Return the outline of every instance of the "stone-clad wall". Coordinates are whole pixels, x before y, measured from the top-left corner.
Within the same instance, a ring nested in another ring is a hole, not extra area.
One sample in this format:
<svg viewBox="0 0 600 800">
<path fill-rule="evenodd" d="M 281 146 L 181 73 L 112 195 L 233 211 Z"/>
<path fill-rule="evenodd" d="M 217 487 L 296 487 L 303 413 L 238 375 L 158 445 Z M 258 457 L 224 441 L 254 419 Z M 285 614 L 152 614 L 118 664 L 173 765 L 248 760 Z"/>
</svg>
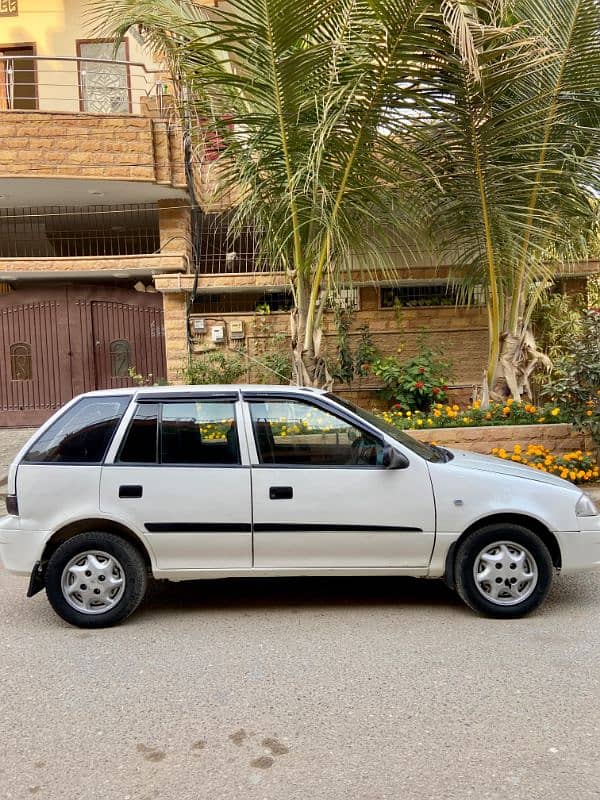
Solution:
<svg viewBox="0 0 600 800">
<path fill-rule="evenodd" d="M 354 352 L 359 342 L 361 326 L 368 324 L 373 342 L 383 355 L 397 355 L 403 360 L 417 353 L 421 339 L 429 346 L 440 347 L 445 357 L 453 363 L 453 375 L 449 383 L 464 385 L 464 397 L 453 394 L 453 401 L 469 402 L 472 385 L 480 383 L 487 360 L 487 327 L 484 308 L 446 306 L 402 309 L 400 315 L 393 309 L 379 309 L 377 288 L 362 287 L 360 309 L 354 313 L 349 337 L 350 347 Z M 258 356 L 269 344 L 269 338 L 276 334 L 289 334 L 290 324 L 288 315 L 284 313 L 258 315 L 240 310 L 240 313 L 202 313 L 208 329 L 214 324 L 227 324 L 232 320 L 242 320 L 245 325 L 246 337 L 245 342 L 250 356 Z M 377 404 L 373 391 L 381 386 L 376 379 L 366 378 L 353 384 L 348 396 L 364 405 Z M 334 358 L 337 345 L 337 334 L 334 315 L 326 312 L 323 321 L 325 349 Z M 209 333 L 207 333 L 196 340 L 198 351 L 210 346 Z M 241 310 L 248 301 L 240 293 L 238 302 Z M 168 282 L 173 285 L 176 279 L 171 277 Z M 160 280 L 157 285 L 159 289 L 165 281 Z M 227 307 L 232 307 L 229 297 Z"/>
<path fill-rule="evenodd" d="M 175 129 L 166 126 L 165 122 L 140 116 L 79 114 L 10 111 L 0 113 L 0 176 L 11 176 L 109 179 L 154 181 L 184 186 L 183 148 L 172 140 Z"/>
<path fill-rule="evenodd" d="M 469 450 L 489 455 L 493 448 L 503 448 L 511 452 L 515 444 L 520 444 L 524 448 L 531 444 L 541 444 L 555 454 L 560 454 L 578 450 L 592 450 L 592 445 L 581 432 L 577 431 L 571 424 L 561 423 L 560 424 L 458 428 L 431 429 L 420 431 L 408 431 L 415 439 L 457 449 Z"/>
</svg>

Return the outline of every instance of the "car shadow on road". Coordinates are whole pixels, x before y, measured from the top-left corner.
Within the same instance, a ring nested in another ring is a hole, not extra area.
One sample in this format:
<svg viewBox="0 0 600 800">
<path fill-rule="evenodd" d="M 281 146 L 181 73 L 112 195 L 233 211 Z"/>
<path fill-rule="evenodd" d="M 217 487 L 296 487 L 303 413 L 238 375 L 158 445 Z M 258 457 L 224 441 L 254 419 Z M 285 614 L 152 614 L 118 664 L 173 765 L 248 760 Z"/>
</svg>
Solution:
<svg viewBox="0 0 600 800">
<path fill-rule="evenodd" d="M 291 578 L 243 578 L 172 583 L 167 581 L 153 582 L 138 615 L 187 611 L 193 612 L 223 610 L 265 610 L 340 607 L 370 608 L 396 606 L 451 607 L 462 609 L 463 605 L 455 594 L 441 581 L 399 577 L 295 577 Z"/>
</svg>

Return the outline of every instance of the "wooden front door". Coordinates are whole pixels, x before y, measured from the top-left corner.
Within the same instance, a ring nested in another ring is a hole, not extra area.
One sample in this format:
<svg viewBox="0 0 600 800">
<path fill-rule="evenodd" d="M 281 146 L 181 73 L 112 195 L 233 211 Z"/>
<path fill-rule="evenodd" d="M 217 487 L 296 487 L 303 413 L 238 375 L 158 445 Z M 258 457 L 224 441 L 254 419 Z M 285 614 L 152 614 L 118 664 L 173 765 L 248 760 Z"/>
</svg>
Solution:
<svg viewBox="0 0 600 800">
<path fill-rule="evenodd" d="M 79 393 L 96 389 L 109 389 L 134 385 L 129 373 L 130 367 L 145 377 L 160 379 L 166 376 L 162 299 L 159 294 L 139 293 L 131 290 L 81 286 L 16 290 L 0 297 L 0 427 L 34 425 L 40 424 L 72 397 Z"/>
</svg>

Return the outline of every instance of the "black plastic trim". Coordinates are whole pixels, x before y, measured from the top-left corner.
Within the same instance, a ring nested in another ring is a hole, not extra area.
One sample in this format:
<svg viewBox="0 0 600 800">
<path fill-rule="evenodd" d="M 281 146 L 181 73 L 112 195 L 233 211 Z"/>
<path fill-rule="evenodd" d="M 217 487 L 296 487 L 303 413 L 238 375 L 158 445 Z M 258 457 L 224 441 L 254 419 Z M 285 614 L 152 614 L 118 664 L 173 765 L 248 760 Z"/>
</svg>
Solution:
<svg viewBox="0 0 600 800">
<path fill-rule="evenodd" d="M 236 533 L 240 532 L 247 533 L 251 533 L 252 527 L 250 523 L 211 523 L 189 522 L 184 523 L 172 522 L 158 522 L 154 523 L 145 523 L 144 527 L 151 533 Z"/>
<path fill-rule="evenodd" d="M 133 499 L 142 498 L 143 494 L 143 487 L 140 485 L 121 485 L 119 487 L 118 494 L 119 498 L 129 498 Z"/>
<path fill-rule="evenodd" d="M 289 486 L 273 486 L 269 488 L 269 498 L 273 500 L 282 499 L 293 499 L 293 487 Z"/>
<path fill-rule="evenodd" d="M 136 403 L 157 403 L 180 402 L 184 401 L 189 402 L 193 402 L 199 399 L 205 400 L 210 399 L 216 402 L 227 401 L 239 401 L 240 397 L 239 393 L 231 392 L 216 393 L 208 391 L 205 394 L 201 391 L 187 392 L 166 393 L 160 394 L 140 393 L 135 396 Z"/>
<path fill-rule="evenodd" d="M 346 531 L 383 532 L 423 532 L 423 528 L 404 526 L 367 525 L 359 524 L 323 524 L 317 523 L 313 524 L 295 523 L 254 523 L 254 533 L 281 532 L 342 532 Z"/>
<path fill-rule="evenodd" d="M 5 502 L 7 513 L 12 516 L 19 516 L 18 502 L 17 495 L 6 495 Z"/>
<path fill-rule="evenodd" d="M 45 588 L 45 577 L 44 573 L 45 571 L 41 561 L 37 561 L 34 565 L 31 575 L 26 597 L 30 598 Z"/>
</svg>

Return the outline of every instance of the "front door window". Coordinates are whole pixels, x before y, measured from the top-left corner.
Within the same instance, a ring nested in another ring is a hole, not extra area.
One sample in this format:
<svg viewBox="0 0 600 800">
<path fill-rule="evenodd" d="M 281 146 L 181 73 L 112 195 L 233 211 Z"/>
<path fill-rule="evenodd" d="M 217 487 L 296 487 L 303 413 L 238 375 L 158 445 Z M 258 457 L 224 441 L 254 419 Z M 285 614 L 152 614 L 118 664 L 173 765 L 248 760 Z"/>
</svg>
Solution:
<svg viewBox="0 0 600 800">
<path fill-rule="evenodd" d="M 260 463 L 319 467 L 366 466 L 378 466 L 382 464 L 383 441 L 325 410 L 305 402 L 292 400 L 263 400 L 250 402 L 251 414 L 256 444 Z"/>
</svg>

